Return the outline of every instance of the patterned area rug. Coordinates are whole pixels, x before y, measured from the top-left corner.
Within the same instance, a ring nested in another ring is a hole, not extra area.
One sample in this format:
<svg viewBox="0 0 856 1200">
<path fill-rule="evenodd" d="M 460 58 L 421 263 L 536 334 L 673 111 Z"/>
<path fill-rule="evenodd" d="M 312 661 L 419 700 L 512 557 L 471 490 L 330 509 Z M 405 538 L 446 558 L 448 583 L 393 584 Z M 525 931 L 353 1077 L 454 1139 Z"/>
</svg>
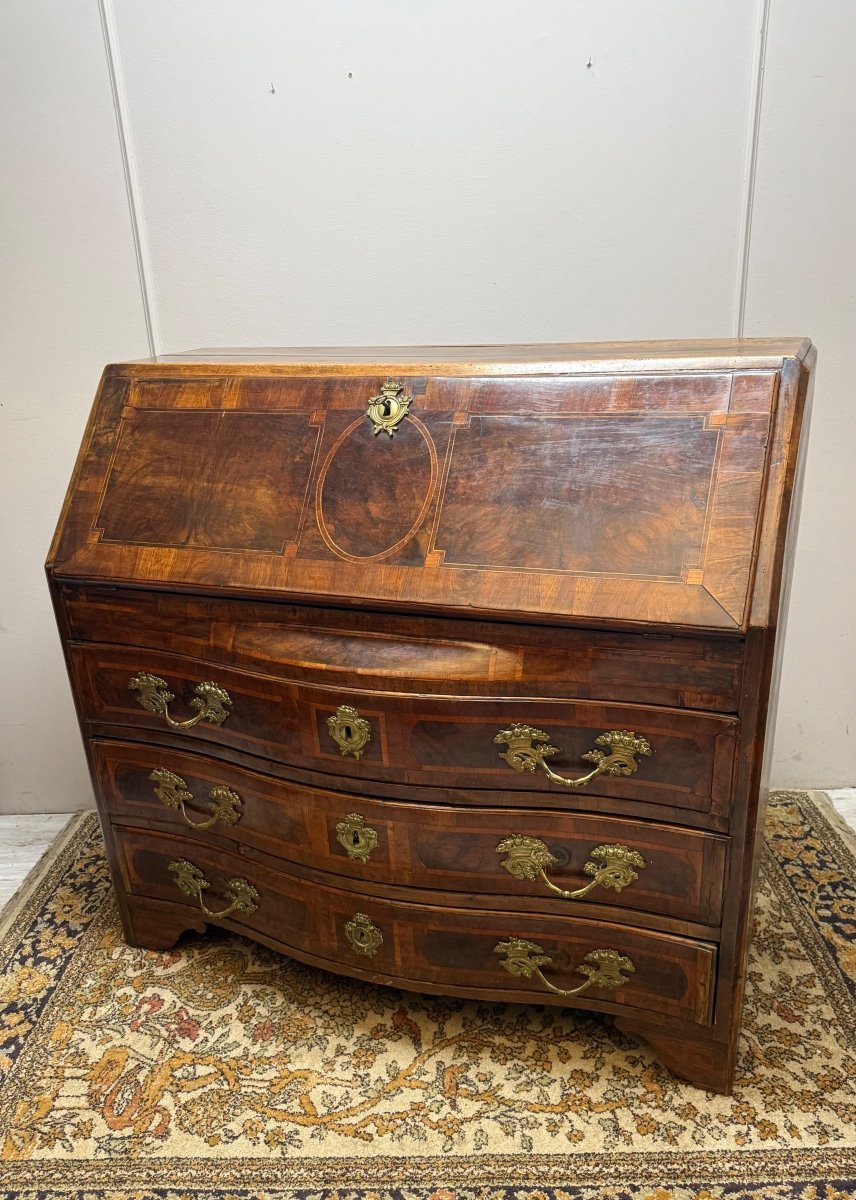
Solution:
<svg viewBox="0 0 856 1200">
<path fill-rule="evenodd" d="M 0 921 L 0 1195 L 4 1200 L 561 1200 L 852 1200 L 856 1193 L 856 948 L 854 944 L 854 855 L 845 828 L 808 793 L 778 793 L 770 804 L 736 1094 L 726 1099 L 672 1079 L 646 1047 L 615 1031 L 609 1020 L 546 1007 L 500 1006 L 422 997 L 342 979 L 288 960 L 236 936 L 214 931 L 164 954 L 131 949 L 122 943 L 96 818 L 84 813 L 61 837 Z"/>
</svg>

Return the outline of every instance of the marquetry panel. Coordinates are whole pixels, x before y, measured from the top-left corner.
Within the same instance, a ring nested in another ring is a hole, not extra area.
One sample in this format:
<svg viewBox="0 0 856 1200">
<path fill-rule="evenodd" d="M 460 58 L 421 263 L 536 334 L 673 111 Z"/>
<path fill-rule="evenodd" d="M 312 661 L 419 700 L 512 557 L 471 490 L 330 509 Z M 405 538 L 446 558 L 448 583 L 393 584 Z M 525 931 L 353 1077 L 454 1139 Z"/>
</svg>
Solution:
<svg viewBox="0 0 856 1200">
<path fill-rule="evenodd" d="M 264 552 L 281 554 L 286 544 L 296 537 L 317 436 L 302 414 L 130 408 L 125 415 L 95 525 L 102 542 L 237 552 Z"/>
</svg>

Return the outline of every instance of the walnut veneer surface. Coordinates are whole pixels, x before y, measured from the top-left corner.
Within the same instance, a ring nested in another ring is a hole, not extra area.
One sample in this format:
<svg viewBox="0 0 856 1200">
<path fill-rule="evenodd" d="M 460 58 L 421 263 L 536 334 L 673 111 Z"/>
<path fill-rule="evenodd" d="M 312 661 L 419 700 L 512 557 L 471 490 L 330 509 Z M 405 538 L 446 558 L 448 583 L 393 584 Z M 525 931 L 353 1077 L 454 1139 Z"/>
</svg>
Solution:
<svg viewBox="0 0 856 1200">
<path fill-rule="evenodd" d="M 733 1080 L 776 682 L 814 349 L 798 339 L 625 345 L 206 351 L 111 366 L 105 370 L 47 564 L 127 940 L 158 949 L 214 921 L 329 970 L 424 992 L 570 1006 L 611 1014 L 621 1029 L 649 1040 L 670 1068 L 706 1088 L 728 1092 Z"/>
</svg>

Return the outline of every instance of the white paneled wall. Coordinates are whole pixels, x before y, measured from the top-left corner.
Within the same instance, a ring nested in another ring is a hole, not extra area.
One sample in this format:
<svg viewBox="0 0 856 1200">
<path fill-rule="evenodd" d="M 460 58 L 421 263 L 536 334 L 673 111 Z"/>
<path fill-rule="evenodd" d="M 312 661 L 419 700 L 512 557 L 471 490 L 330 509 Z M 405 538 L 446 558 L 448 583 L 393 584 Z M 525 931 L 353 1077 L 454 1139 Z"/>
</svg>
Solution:
<svg viewBox="0 0 856 1200">
<path fill-rule="evenodd" d="M 753 7 L 744 0 L 692 5 L 671 0 L 570 3 L 566 0 L 440 0 L 412 5 L 393 0 L 313 2 L 118 0 L 118 27 L 165 345 L 354 343 L 540 340 L 727 333 L 731 320 L 753 43 Z"/>
<path fill-rule="evenodd" d="M 60 508 L 102 366 L 109 359 L 148 353 L 123 174 L 98 8 L 91 0 L 3 0 L 0 9 L 0 258 L 2 369 L 0 376 L 0 813 L 58 811 L 93 803 L 42 566 Z"/>
<path fill-rule="evenodd" d="M 817 410 L 782 694 L 774 784 L 836 786 L 856 779 L 856 740 L 852 726 L 854 560 L 851 527 L 854 422 L 847 384 L 853 340 L 854 87 L 849 62 L 856 16 L 851 0 L 827 0 L 808 20 L 798 0 L 649 0 L 528 0 L 359 0 L 146 0 L 5 1 L 4 143 L 8 209 L 2 265 L 9 293 L 1 418 L 5 572 L 0 633 L 0 721 L 4 728 L 0 811 L 63 809 L 91 801 L 40 568 L 101 367 L 107 360 L 147 353 L 147 322 L 159 350 L 218 344 L 516 341 L 729 335 L 744 309 L 747 334 L 810 334 L 820 345 Z M 762 20 L 769 13 L 766 71 L 759 75 Z"/>
<path fill-rule="evenodd" d="M 818 365 L 803 508 L 787 634 L 777 728 L 773 780 L 781 787 L 853 785 L 856 781 L 856 323 L 856 82 L 851 53 L 856 43 L 856 5 L 850 0 L 828 1 L 810 10 L 799 0 L 772 0 L 754 199 L 746 303 L 746 336 L 777 329 L 807 331 L 818 343 Z"/>
</svg>

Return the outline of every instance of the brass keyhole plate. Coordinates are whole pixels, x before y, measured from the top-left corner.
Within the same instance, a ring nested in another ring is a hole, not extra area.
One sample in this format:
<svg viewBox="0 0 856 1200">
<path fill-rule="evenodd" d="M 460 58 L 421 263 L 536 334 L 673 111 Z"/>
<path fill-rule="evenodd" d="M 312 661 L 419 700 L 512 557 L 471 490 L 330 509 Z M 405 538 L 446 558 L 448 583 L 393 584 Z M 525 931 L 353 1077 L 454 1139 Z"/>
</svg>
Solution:
<svg viewBox="0 0 856 1200">
<path fill-rule="evenodd" d="M 340 705 L 335 714 L 327 718 L 327 724 L 330 735 L 339 747 L 343 756 L 351 755 L 359 760 L 372 736 L 372 730 L 369 721 L 359 716 L 356 709 L 348 705 Z"/>
<path fill-rule="evenodd" d="M 408 413 L 413 396 L 405 395 L 403 386 L 389 379 L 382 387 L 379 394 L 371 398 L 366 414 L 374 426 L 375 436 L 383 430 L 392 438 L 398 426 Z"/>
<path fill-rule="evenodd" d="M 337 840 L 345 851 L 349 859 L 363 863 L 368 862 L 371 855 L 378 843 L 378 834 L 376 830 L 366 824 L 365 820 L 360 814 L 352 813 L 336 825 Z"/>
<path fill-rule="evenodd" d="M 356 913 L 353 918 L 345 923 L 344 927 L 347 940 L 356 953 L 364 956 L 373 957 L 383 943 L 383 936 L 381 930 L 371 922 L 368 916 L 362 913 Z"/>
</svg>

